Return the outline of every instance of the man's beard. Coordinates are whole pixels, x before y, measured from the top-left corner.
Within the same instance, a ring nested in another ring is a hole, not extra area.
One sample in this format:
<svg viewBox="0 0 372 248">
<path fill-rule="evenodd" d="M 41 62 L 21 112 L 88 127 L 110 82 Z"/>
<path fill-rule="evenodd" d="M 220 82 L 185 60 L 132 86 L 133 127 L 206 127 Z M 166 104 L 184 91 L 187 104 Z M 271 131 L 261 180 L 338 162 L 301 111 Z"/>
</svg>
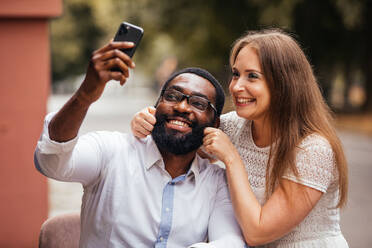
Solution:
<svg viewBox="0 0 372 248">
<path fill-rule="evenodd" d="M 204 125 L 198 125 L 197 122 L 192 122 L 190 126 L 193 130 L 189 133 L 185 134 L 175 130 L 170 130 L 166 131 L 165 127 L 166 121 L 168 116 L 166 115 L 156 113 L 156 117 L 157 121 L 154 127 L 152 132 L 152 136 L 156 144 L 160 150 L 164 150 L 176 155 L 182 155 L 197 150 L 201 146 L 203 142 L 204 132 L 204 128 L 212 125 L 214 123 L 208 123 Z M 177 116 L 188 119 L 184 115 L 180 114 L 176 114 L 173 117 Z"/>
</svg>

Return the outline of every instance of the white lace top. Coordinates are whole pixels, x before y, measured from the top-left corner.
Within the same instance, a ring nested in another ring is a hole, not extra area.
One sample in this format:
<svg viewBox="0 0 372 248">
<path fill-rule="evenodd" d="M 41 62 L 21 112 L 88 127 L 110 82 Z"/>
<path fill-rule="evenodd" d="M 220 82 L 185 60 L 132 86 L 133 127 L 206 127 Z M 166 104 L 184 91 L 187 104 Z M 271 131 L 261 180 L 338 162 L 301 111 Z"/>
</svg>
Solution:
<svg viewBox="0 0 372 248">
<path fill-rule="evenodd" d="M 305 138 L 300 145 L 300 149 L 296 156 L 296 163 L 300 178 L 298 181 L 293 174 L 288 173 L 285 178 L 318 190 L 324 193 L 318 203 L 304 220 L 289 233 L 275 242 L 260 247 L 301 248 L 315 247 L 319 248 L 348 247 L 348 245 L 341 233 L 339 222 L 339 209 L 331 208 L 337 205 L 338 200 L 337 173 L 334 160 L 333 152 L 327 140 L 318 135 L 314 134 Z M 255 195 L 261 205 L 265 203 L 265 173 L 269 152 L 269 147 L 260 148 L 255 145 L 251 133 L 251 126 L 252 122 L 240 117 L 234 112 L 230 112 L 221 116 L 221 124 L 220 128 L 228 135 L 240 154 L 241 157 L 245 164 L 250 184 Z"/>
</svg>

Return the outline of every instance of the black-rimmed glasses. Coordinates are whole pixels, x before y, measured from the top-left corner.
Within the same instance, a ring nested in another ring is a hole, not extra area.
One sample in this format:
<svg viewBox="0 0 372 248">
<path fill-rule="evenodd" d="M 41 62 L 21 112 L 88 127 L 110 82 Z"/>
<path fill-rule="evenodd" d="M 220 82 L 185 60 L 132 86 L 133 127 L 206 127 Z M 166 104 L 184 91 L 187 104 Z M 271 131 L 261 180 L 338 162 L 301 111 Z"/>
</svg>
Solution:
<svg viewBox="0 0 372 248">
<path fill-rule="evenodd" d="M 215 113 L 217 113 L 217 111 L 214 105 L 207 99 L 203 97 L 194 95 L 187 95 L 179 91 L 171 89 L 164 91 L 163 95 L 162 96 L 164 100 L 168 102 L 173 104 L 182 102 L 185 98 L 187 99 L 187 103 L 196 110 L 201 111 L 203 112 L 207 110 L 209 106 L 212 108 Z"/>
</svg>

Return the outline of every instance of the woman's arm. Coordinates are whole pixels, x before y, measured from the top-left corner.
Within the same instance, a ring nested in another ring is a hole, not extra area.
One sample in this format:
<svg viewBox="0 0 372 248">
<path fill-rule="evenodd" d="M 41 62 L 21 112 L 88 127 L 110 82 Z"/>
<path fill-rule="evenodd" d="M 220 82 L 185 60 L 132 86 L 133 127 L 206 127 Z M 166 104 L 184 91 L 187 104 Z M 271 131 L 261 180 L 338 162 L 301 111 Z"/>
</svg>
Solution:
<svg viewBox="0 0 372 248">
<path fill-rule="evenodd" d="M 248 175 L 239 154 L 234 146 L 230 141 L 227 135 L 218 129 L 210 128 L 206 128 L 205 135 L 203 143 L 206 151 L 213 154 L 225 163 L 227 177 L 230 193 L 236 216 L 242 230 L 245 239 L 248 244 L 253 246 L 268 243 L 280 238 L 290 231 L 296 226 L 306 217 L 322 196 L 322 192 L 285 179 L 282 182 L 283 188 L 278 187 L 263 206 L 260 205 L 251 188 L 248 179 Z"/>
</svg>

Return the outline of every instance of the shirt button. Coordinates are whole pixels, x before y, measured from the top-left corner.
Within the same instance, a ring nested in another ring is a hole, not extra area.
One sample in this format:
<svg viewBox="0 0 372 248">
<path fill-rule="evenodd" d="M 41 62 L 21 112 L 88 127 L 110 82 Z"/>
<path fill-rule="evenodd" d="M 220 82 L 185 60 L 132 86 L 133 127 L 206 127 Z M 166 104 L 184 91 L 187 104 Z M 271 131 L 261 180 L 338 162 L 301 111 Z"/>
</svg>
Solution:
<svg viewBox="0 0 372 248">
<path fill-rule="evenodd" d="M 167 213 L 168 212 L 171 210 L 168 208 L 165 209 Z"/>
<path fill-rule="evenodd" d="M 158 238 L 161 240 L 159 241 L 163 241 L 163 237 Z"/>
</svg>

